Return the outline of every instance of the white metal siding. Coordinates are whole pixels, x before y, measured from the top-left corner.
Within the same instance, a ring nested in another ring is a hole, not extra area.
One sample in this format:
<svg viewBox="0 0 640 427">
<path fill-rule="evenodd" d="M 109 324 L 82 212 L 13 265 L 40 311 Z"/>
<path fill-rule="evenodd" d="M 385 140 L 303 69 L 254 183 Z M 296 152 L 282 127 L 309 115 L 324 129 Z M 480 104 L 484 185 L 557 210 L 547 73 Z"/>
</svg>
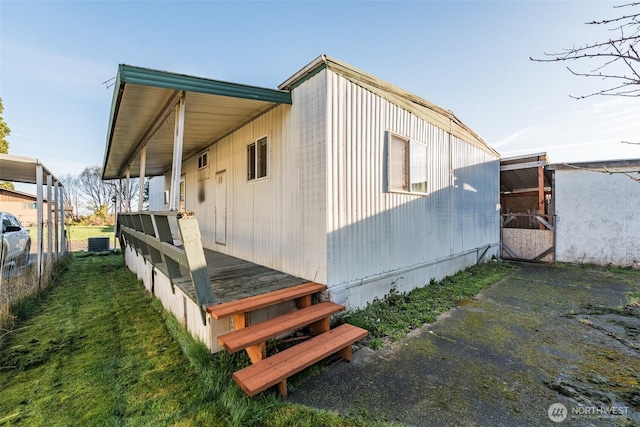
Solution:
<svg viewBox="0 0 640 427">
<path fill-rule="evenodd" d="M 164 176 L 160 176 L 156 177 L 151 177 L 149 180 L 149 211 L 161 211 L 166 209 L 164 202 L 165 180 Z"/>
<path fill-rule="evenodd" d="M 640 197 L 640 184 L 621 174 L 610 174 L 584 170 L 555 170 L 555 212 L 557 216 L 556 239 L 556 257 L 558 261 L 630 266 L 635 262 L 640 264 Z"/>
<path fill-rule="evenodd" d="M 499 160 L 490 154 L 459 139 L 330 71 L 326 75 L 328 87 L 327 119 L 327 178 L 328 286 L 337 288 L 355 286 L 360 282 L 376 281 L 381 277 L 387 277 L 387 289 L 394 280 L 399 289 L 406 290 L 428 283 L 430 276 L 408 280 L 409 274 L 393 274 L 451 258 L 478 248 L 499 244 Z M 428 144 L 428 196 L 386 192 L 386 131 L 392 132 Z M 363 289 L 358 293 L 347 292 L 356 298 L 348 304 L 359 307 L 377 295 Z"/>
<path fill-rule="evenodd" d="M 281 105 L 269 111 L 209 148 L 210 179 L 198 182 L 197 156 L 183 161 L 183 169 L 186 183 L 185 208 L 195 212 L 199 222 L 204 247 L 304 278 L 322 283 L 326 282 L 325 189 L 325 84 L 324 79 L 317 76 L 300 85 L 293 93 L 293 106 Z M 247 182 L 247 144 L 265 135 L 269 135 L 269 179 Z M 226 246 L 215 243 L 215 173 L 222 170 L 227 172 L 227 233 Z"/>
</svg>

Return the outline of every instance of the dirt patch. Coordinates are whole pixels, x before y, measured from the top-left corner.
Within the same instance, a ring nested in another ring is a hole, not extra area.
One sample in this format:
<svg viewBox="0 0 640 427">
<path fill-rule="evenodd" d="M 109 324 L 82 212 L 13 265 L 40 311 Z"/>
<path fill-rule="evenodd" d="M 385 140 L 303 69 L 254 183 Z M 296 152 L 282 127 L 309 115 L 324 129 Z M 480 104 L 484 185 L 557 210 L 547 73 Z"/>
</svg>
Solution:
<svg viewBox="0 0 640 427">
<path fill-rule="evenodd" d="M 640 290 L 640 272 L 566 266 L 561 267 L 523 264 L 517 272 L 442 316 L 436 323 L 381 351 L 364 349 L 356 353 L 352 364 L 338 363 L 293 390 L 290 395 L 291 401 L 344 413 L 365 414 L 373 419 L 415 425 L 553 425 L 547 412 L 553 403 L 565 405 L 567 418 L 560 425 L 635 425 L 640 423 L 640 309 L 628 304 L 627 294 Z"/>
</svg>

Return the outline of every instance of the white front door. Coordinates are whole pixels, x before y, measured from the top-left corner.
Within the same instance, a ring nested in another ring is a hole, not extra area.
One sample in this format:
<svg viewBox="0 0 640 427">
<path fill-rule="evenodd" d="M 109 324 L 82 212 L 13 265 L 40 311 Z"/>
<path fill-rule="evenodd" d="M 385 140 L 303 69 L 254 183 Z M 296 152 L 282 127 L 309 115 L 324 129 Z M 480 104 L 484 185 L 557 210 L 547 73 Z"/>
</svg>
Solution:
<svg viewBox="0 0 640 427">
<path fill-rule="evenodd" d="M 227 195 L 226 170 L 223 170 L 216 173 L 215 180 L 215 243 L 224 245 L 226 244 L 227 212 Z"/>
</svg>

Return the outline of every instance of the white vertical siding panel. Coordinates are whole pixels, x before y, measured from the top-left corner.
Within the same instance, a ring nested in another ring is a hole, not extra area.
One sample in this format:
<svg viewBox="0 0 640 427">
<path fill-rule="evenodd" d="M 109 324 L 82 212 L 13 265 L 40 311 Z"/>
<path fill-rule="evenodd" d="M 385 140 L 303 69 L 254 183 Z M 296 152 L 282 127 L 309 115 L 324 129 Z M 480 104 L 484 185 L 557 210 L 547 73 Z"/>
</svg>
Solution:
<svg viewBox="0 0 640 427">
<path fill-rule="evenodd" d="M 325 72 L 320 72 L 296 88 L 292 93 L 292 102 L 289 125 L 283 142 L 288 145 L 296 145 L 298 152 L 297 156 L 299 168 L 288 169 L 290 165 L 283 164 L 283 185 L 290 184 L 296 186 L 293 190 L 298 192 L 299 200 L 295 207 L 296 211 L 291 220 L 283 222 L 283 227 L 299 224 L 297 231 L 299 237 L 292 256 L 283 256 L 283 271 L 317 282 L 326 283 L 326 225 L 327 221 L 326 160 L 327 156 L 326 113 L 326 89 Z"/>
<path fill-rule="evenodd" d="M 297 138 L 298 130 L 297 126 L 298 120 L 290 106 L 286 106 L 283 110 L 282 118 L 283 124 L 283 138 L 281 158 L 283 171 L 280 185 L 282 196 L 281 235 L 281 266 L 283 271 L 290 272 L 299 270 L 298 258 L 302 244 L 302 222 L 301 203 L 302 181 L 298 178 L 303 172 L 301 161 L 302 147 Z"/>
<path fill-rule="evenodd" d="M 497 194 L 496 176 L 499 168 L 487 168 L 485 158 L 491 156 L 458 139 L 450 137 L 449 133 L 434 126 L 332 72 L 328 72 L 329 90 L 328 100 L 330 138 L 328 142 L 328 170 L 331 178 L 327 180 L 330 201 L 327 232 L 328 282 L 337 289 L 344 283 L 352 283 L 382 274 L 452 256 L 482 244 L 498 243 L 499 235 L 492 225 L 476 230 L 477 222 L 492 222 L 497 217 L 494 211 L 486 212 L 486 202 L 480 193 L 491 192 Z M 429 160 L 428 185 L 429 195 L 423 196 L 386 192 L 386 146 L 385 131 L 391 131 L 427 144 Z M 363 301 L 372 298 L 370 294 L 361 296 Z M 402 289 L 401 281 L 396 284 Z"/>
<path fill-rule="evenodd" d="M 326 177 L 324 165 L 326 145 L 324 111 L 326 90 L 323 75 L 308 80 L 297 92 L 295 105 L 281 105 L 262 115 L 210 147 L 210 179 L 206 180 L 205 201 L 198 202 L 197 155 L 183 162 L 187 185 L 187 208 L 196 211 L 205 247 L 305 278 L 326 280 L 325 235 L 326 224 L 325 217 Z M 266 134 L 270 136 L 270 166 L 269 179 L 247 183 L 246 145 Z M 226 245 L 215 244 L 215 173 L 223 170 L 227 173 L 227 207 Z"/>
<path fill-rule="evenodd" d="M 200 228 L 203 245 L 210 247 L 213 243 L 214 220 L 213 209 L 215 205 L 213 200 L 214 194 L 213 181 L 215 174 L 212 170 L 212 149 L 209 148 L 210 175 L 209 179 L 199 181 L 198 166 L 198 155 L 192 157 L 184 161 L 182 168 L 185 179 L 185 209 L 193 211 L 198 219 Z"/>
<path fill-rule="evenodd" d="M 165 209 L 164 202 L 165 180 L 165 176 L 159 176 L 155 177 L 151 177 L 149 180 L 149 211 L 160 211 Z"/>
<path fill-rule="evenodd" d="M 279 216 L 281 204 L 281 193 L 282 165 L 280 161 L 282 148 L 281 116 L 278 110 L 272 110 L 271 114 L 264 115 L 253 121 L 255 138 L 259 138 L 267 133 L 270 138 L 269 156 L 270 160 L 269 179 L 247 184 L 253 188 L 252 206 L 254 237 L 253 241 L 254 261 L 259 264 L 266 265 L 276 269 L 281 269 L 281 234 Z"/>
</svg>

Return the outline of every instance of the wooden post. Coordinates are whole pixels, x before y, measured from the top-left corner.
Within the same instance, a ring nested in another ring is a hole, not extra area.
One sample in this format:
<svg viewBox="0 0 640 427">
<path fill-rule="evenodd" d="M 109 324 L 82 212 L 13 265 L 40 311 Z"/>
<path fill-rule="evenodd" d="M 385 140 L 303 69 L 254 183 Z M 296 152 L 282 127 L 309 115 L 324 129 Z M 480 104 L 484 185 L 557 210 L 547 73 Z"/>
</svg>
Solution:
<svg viewBox="0 0 640 427">
<path fill-rule="evenodd" d="M 545 201 L 544 178 L 544 166 L 538 166 L 538 212 L 541 216 L 546 214 L 545 207 Z M 539 227 L 540 230 L 544 230 L 545 226 L 540 222 Z"/>
</svg>

